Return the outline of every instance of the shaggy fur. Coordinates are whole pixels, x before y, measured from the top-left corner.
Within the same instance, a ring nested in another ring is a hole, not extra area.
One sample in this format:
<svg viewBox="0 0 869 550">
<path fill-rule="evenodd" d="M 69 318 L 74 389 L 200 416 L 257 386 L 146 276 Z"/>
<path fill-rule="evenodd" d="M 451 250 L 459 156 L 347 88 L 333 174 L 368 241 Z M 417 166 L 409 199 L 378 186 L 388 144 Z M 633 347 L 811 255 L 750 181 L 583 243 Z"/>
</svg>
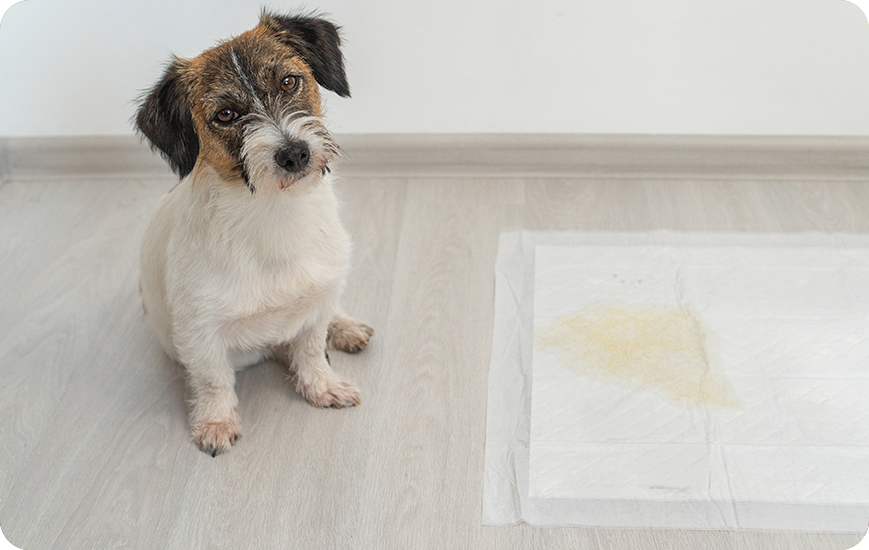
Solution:
<svg viewBox="0 0 869 550">
<path fill-rule="evenodd" d="M 195 443 L 212 457 L 231 448 L 242 434 L 234 385 L 236 370 L 271 357 L 291 366 L 297 390 L 314 406 L 339 408 L 360 404 L 359 390 L 331 370 L 326 352 L 327 340 L 337 349 L 354 352 L 364 349 L 374 330 L 342 314 L 338 303 L 349 270 L 350 240 L 340 221 L 329 166 L 340 151 L 323 124 L 318 83 L 342 96 L 349 96 L 337 28 L 322 18 L 263 14 L 257 27 L 192 59 L 174 59 L 159 82 L 143 97 L 136 121 L 139 130 L 182 178 L 160 201 L 142 242 L 140 289 L 146 317 L 167 353 L 186 368 L 191 395 L 190 422 Z"/>
</svg>

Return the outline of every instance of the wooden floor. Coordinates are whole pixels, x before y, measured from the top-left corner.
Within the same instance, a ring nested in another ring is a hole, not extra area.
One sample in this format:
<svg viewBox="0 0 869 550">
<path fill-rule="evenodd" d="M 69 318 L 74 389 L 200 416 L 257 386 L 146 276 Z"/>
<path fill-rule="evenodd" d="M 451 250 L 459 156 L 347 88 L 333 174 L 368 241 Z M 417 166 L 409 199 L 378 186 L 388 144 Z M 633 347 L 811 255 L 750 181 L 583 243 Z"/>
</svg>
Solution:
<svg viewBox="0 0 869 550">
<path fill-rule="evenodd" d="M 362 405 L 350 410 L 317 410 L 293 392 L 278 364 L 266 363 L 239 374 L 237 386 L 245 435 L 230 453 L 212 459 L 189 442 L 182 373 L 146 329 L 137 295 L 138 247 L 149 213 L 174 179 L 158 171 L 135 176 L 27 173 L 20 177 L 9 165 L 0 192 L 0 501 L 0 526 L 8 540 L 24 550 L 91 548 L 187 549 L 206 548 L 524 549 L 529 548 L 647 549 L 838 550 L 853 547 L 863 534 L 728 532 L 481 526 L 488 370 L 493 322 L 494 265 L 499 233 L 507 229 L 613 231 L 651 230 L 869 233 L 869 171 L 792 174 L 719 172 L 702 175 L 675 170 L 605 174 L 529 171 L 520 177 L 498 168 L 418 172 L 375 168 L 361 146 L 351 157 L 366 168 L 354 171 L 350 162 L 341 172 L 345 224 L 355 240 L 354 270 L 344 297 L 345 310 L 377 328 L 369 349 L 355 356 L 331 353 L 333 368 L 356 382 L 363 392 Z"/>
</svg>

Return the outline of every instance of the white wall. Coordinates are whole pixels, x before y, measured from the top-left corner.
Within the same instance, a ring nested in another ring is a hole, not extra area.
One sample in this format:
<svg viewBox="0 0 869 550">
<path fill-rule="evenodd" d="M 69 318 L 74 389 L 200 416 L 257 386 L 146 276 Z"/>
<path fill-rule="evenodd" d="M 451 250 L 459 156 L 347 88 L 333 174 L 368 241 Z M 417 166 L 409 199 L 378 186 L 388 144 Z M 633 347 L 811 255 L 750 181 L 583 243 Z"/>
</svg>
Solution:
<svg viewBox="0 0 869 550">
<path fill-rule="evenodd" d="M 343 26 L 352 100 L 325 93 L 333 130 L 346 133 L 391 132 L 516 132 L 869 135 L 869 24 L 858 6 L 842 0 L 490 0 L 323 0 L 315 6 Z M 11 7 L 0 23 L 0 136 L 115 134 L 129 133 L 135 98 L 157 79 L 170 52 L 192 57 L 218 40 L 255 26 L 262 0 L 25 0 Z M 277 0 L 269 5 L 281 12 L 299 5 Z"/>
</svg>

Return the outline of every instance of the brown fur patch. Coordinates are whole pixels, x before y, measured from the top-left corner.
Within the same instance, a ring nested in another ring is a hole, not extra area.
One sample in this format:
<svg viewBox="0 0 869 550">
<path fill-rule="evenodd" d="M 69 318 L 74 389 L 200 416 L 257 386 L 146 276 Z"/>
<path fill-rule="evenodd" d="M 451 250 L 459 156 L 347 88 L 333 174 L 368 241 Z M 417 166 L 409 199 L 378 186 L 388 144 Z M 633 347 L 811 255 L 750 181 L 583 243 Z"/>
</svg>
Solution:
<svg viewBox="0 0 869 550">
<path fill-rule="evenodd" d="M 350 97 L 337 26 L 315 15 L 278 15 L 264 10 L 256 27 L 191 59 L 174 58 L 160 79 L 142 98 L 136 117 L 137 129 L 164 158 L 181 179 L 206 166 L 217 171 L 219 177 L 229 184 L 242 182 L 255 192 L 257 183 L 252 182 L 251 172 L 259 172 L 253 179 L 265 177 L 268 146 L 254 138 L 263 154 L 258 157 L 254 167 L 249 162 L 251 151 L 244 142 L 253 134 L 266 142 L 272 125 L 279 131 L 295 123 L 294 132 L 303 132 L 325 153 L 324 162 L 305 171 L 309 159 L 295 149 L 292 157 L 283 156 L 277 160 L 279 179 L 283 177 L 283 170 L 301 179 L 325 168 L 340 152 L 320 121 L 322 113 L 319 85 L 344 97 Z M 289 151 L 297 137 L 284 134 L 285 145 L 279 136 L 272 140 L 274 148 Z M 297 86 L 282 86 L 281 81 L 290 76 Z"/>
<path fill-rule="evenodd" d="M 258 26 L 231 40 L 222 43 L 188 62 L 186 67 L 194 121 L 200 144 L 200 149 L 197 170 L 206 164 L 214 168 L 224 180 L 236 180 L 241 178 L 241 150 L 244 136 L 242 123 L 222 124 L 217 120 L 217 114 L 224 109 L 232 110 L 242 116 L 255 112 L 276 118 L 284 110 L 305 111 L 317 116 L 322 116 L 321 98 L 318 85 L 308 65 L 288 46 L 278 41 L 272 33 L 262 26 Z M 285 76 L 301 77 L 297 90 L 292 93 L 281 92 L 280 84 Z"/>
</svg>

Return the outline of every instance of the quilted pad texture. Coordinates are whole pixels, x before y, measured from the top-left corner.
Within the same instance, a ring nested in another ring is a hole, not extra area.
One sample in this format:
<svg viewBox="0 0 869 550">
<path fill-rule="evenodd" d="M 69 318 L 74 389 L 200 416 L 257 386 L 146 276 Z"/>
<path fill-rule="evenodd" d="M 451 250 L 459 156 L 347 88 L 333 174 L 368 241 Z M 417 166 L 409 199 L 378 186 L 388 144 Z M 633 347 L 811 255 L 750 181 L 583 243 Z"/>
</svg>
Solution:
<svg viewBox="0 0 869 550">
<path fill-rule="evenodd" d="M 495 333 L 491 371 L 483 523 L 499 524 L 526 521 L 537 524 L 691 528 L 776 529 L 865 532 L 869 513 L 869 240 L 842 235 L 586 234 L 520 232 L 502 235 L 497 268 Z"/>
</svg>

